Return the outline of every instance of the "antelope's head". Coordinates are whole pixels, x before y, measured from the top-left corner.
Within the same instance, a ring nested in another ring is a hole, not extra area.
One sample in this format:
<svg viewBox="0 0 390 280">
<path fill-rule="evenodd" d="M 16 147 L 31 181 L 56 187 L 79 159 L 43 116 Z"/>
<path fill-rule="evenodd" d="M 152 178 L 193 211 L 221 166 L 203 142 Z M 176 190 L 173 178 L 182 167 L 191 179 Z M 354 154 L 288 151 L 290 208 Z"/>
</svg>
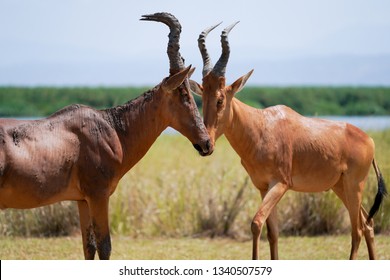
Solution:
<svg viewBox="0 0 390 280">
<path fill-rule="evenodd" d="M 198 40 L 198 44 L 203 60 L 203 75 L 202 86 L 191 80 L 191 90 L 195 93 L 202 96 L 204 123 L 208 131 L 213 146 L 215 145 L 215 141 L 224 133 L 225 125 L 231 121 L 232 113 L 231 106 L 234 95 L 241 90 L 252 73 L 253 70 L 236 80 L 233 84 L 226 86 L 226 81 L 225 77 L 226 69 L 230 53 L 230 48 L 228 40 L 228 35 L 231 30 L 238 22 L 236 22 L 223 30 L 221 36 L 222 53 L 217 63 L 213 66 L 205 45 L 205 41 L 207 34 L 221 24 L 220 23 L 204 30 L 199 36 Z"/>
<path fill-rule="evenodd" d="M 197 151 L 203 156 L 210 155 L 213 151 L 209 136 L 203 123 L 201 117 L 190 89 L 189 78 L 195 69 L 190 66 L 186 68 L 184 65 L 184 60 L 179 51 L 180 46 L 179 41 L 181 30 L 181 26 L 178 20 L 172 15 L 168 13 L 157 13 L 149 15 L 143 15 L 141 20 L 148 21 L 155 21 L 164 23 L 170 28 L 169 39 L 167 51 L 170 64 L 170 75 L 161 82 L 158 89 L 158 93 L 162 96 L 162 106 L 164 106 L 160 117 L 165 119 L 169 126 L 178 131 L 190 140 Z"/>
</svg>

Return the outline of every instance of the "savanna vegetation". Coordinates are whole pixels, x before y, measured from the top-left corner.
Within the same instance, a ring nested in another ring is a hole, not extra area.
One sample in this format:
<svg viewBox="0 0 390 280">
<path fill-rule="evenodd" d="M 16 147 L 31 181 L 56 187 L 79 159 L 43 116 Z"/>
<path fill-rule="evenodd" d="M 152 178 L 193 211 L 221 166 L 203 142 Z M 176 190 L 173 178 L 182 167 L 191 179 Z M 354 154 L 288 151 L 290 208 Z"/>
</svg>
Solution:
<svg viewBox="0 0 390 280">
<path fill-rule="evenodd" d="M 213 239 L 207 238 L 133 238 L 115 234 L 112 238 L 113 247 L 111 259 L 116 260 L 250 260 L 252 241 L 248 239 L 244 241 L 224 238 L 217 238 Z M 9 259 L 14 260 L 36 259 L 41 260 L 81 260 L 83 256 L 80 236 L 73 236 L 72 237 L 40 238 L 0 237 L 1 248 L 0 253 L 0 259 L 5 260 Z M 345 235 L 304 237 L 280 237 L 279 242 L 279 255 L 281 260 L 345 260 L 349 257 L 350 247 L 350 235 Z M 390 260 L 390 246 L 389 237 L 384 235 L 378 235 L 375 240 L 379 260 Z M 260 245 L 259 255 L 261 260 L 270 260 L 268 245 L 265 240 Z M 358 255 L 358 259 L 367 260 L 368 256 L 366 247 L 363 240 Z"/>
<path fill-rule="evenodd" d="M 187 259 L 250 258 L 250 223 L 261 201 L 259 193 L 253 186 L 235 153 L 225 138 L 219 138 L 214 155 L 202 159 L 182 135 L 161 135 L 147 154 L 120 182 L 110 201 L 110 224 L 113 235 L 113 258 L 152 258 L 138 253 L 147 251 L 148 245 L 155 249 L 159 243 L 164 250 L 155 258 Z M 347 211 L 337 197 L 330 191 L 325 193 L 311 194 L 288 192 L 279 204 L 279 221 L 281 236 L 280 256 L 286 259 L 347 259 L 349 252 L 349 220 Z M 30 247 L 36 254 L 44 242 L 47 254 L 35 256 L 42 259 L 83 258 L 76 202 L 62 202 L 57 204 L 30 210 L 18 210 L 8 209 L 0 212 L 0 258 L 28 258 Z M 248 87 L 237 96 L 248 104 L 261 108 L 277 104 L 285 104 L 306 115 L 372 115 L 390 115 L 390 88 L 252 88 Z M 46 116 L 67 105 L 74 103 L 86 104 L 98 108 L 106 108 L 121 104 L 141 94 L 146 88 L 4 88 L 0 89 L 0 116 Z M 390 199 L 386 198 L 382 207 L 375 218 L 375 231 L 379 234 L 378 255 L 389 260 L 387 241 L 390 230 Z M 390 182 L 390 131 L 369 132 L 376 142 L 376 157 L 386 182 Z M 367 210 L 372 206 L 377 189 L 376 174 L 371 170 L 363 198 L 363 205 Z M 311 242 L 317 247 L 329 248 L 320 256 L 313 255 L 299 256 L 295 255 L 306 245 L 308 253 Z M 186 250 L 177 256 L 172 253 L 164 257 L 167 248 L 187 247 L 193 245 L 201 250 L 194 252 Z M 268 258 L 268 245 L 261 248 L 260 258 Z M 337 235 L 336 243 L 327 239 L 326 235 Z M 212 237 L 217 242 L 210 245 L 205 237 Z M 363 240 L 359 255 L 366 254 Z M 290 247 L 283 249 L 283 244 L 291 244 L 291 255 L 287 253 Z M 206 244 L 207 248 L 215 246 L 215 250 L 204 250 L 201 244 Z M 18 251 L 23 252 L 24 256 L 11 255 Z M 127 255 L 130 251 L 138 252 L 135 256 Z M 217 255 L 201 255 L 207 251 Z M 62 257 L 55 253 L 68 252 Z M 39 237 L 58 237 L 43 240 Z M 16 244 L 20 250 L 15 250 L 12 244 Z M 71 256 L 77 246 L 76 256 Z M 332 251 L 339 255 L 328 255 Z M 307 236 L 300 239 L 295 236 Z M 138 251 L 137 246 L 143 248 Z"/>
<path fill-rule="evenodd" d="M 278 104 L 284 104 L 305 115 L 390 115 L 390 87 L 384 87 L 262 87 L 246 87 L 237 97 L 251 106 L 262 108 Z M 0 116 L 5 117 L 15 116 L 30 117 L 48 116 L 57 110 L 67 105 L 77 103 L 89 105 L 95 108 L 106 108 L 121 104 L 136 97 L 148 89 L 146 88 L 111 88 L 107 87 L 93 88 L 61 88 L 39 87 L 28 88 L 8 87 L 0 87 Z M 197 104 L 201 107 L 201 99 L 197 98 Z"/>
<path fill-rule="evenodd" d="M 161 135 L 146 155 L 121 181 L 110 201 L 110 218 L 111 230 L 114 235 L 123 235 L 135 238 L 155 238 L 168 237 L 172 238 L 189 237 L 229 237 L 240 240 L 245 240 L 251 237 L 250 228 L 251 220 L 261 201 L 258 191 L 254 188 L 241 164 L 239 159 L 225 138 L 218 139 L 215 154 L 206 158 L 199 157 L 189 141 L 180 135 Z M 330 191 L 325 193 L 309 194 L 288 192 L 279 204 L 279 220 L 281 235 L 286 236 L 306 235 L 306 236 L 349 233 L 349 220 L 347 212 L 339 199 Z M 42 237 L 71 235 L 79 231 L 77 207 L 74 202 L 63 202 L 54 205 L 30 210 L 14 210 L 10 209 L 0 212 L 0 236 L 35 236 Z M 377 152 L 376 157 L 386 181 L 390 183 L 390 131 L 370 133 L 376 142 Z M 374 220 L 376 232 L 386 234 L 390 232 L 390 199 L 387 198 Z M 363 199 L 363 203 L 366 209 L 371 208 L 377 189 L 376 175 L 371 170 Z"/>
</svg>

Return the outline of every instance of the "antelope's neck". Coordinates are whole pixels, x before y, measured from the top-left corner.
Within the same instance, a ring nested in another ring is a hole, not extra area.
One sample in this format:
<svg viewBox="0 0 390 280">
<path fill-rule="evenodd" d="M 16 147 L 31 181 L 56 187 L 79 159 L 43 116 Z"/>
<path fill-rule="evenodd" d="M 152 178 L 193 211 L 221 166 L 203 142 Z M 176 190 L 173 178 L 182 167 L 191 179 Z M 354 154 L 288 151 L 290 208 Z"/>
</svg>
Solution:
<svg viewBox="0 0 390 280">
<path fill-rule="evenodd" d="M 233 148 L 238 154 L 242 159 L 246 157 L 254 152 L 254 147 L 258 145 L 257 140 L 261 137 L 263 125 L 263 119 L 261 111 L 255 108 L 251 107 L 247 105 L 235 98 L 233 98 L 231 106 L 231 112 L 229 122 L 226 127 L 224 133 L 227 139 Z"/>
<path fill-rule="evenodd" d="M 123 162 L 126 167 L 127 171 L 139 161 L 143 157 L 160 134 L 168 127 L 168 123 L 161 114 L 162 103 L 161 95 L 157 94 L 157 86 L 155 88 L 132 100 L 123 105 L 106 110 L 109 121 L 116 131 L 122 147 L 124 157 Z"/>
</svg>

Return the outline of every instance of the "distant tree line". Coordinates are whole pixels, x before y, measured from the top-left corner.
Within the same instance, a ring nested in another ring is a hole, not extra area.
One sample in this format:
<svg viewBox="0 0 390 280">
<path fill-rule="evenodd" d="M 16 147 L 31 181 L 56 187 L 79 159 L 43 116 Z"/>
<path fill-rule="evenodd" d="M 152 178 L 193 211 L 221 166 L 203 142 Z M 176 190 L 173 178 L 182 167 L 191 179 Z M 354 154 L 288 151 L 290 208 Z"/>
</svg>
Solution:
<svg viewBox="0 0 390 280">
<path fill-rule="evenodd" d="M 283 104 L 292 108 L 303 115 L 362 115 L 390 115 L 390 88 L 380 87 L 372 88 L 374 87 L 291 87 L 269 88 L 261 88 L 249 87 L 237 95 L 243 101 L 255 107 L 263 108 L 278 104 Z"/>
<path fill-rule="evenodd" d="M 390 87 L 247 87 L 235 96 L 247 104 L 259 108 L 263 108 L 279 104 L 287 105 L 302 114 L 311 116 L 316 115 L 390 115 Z M 28 117 L 47 116 L 68 105 L 77 103 L 87 105 L 99 109 L 112 107 L 126 102 L 140 95 L 149 88 L 119 87 L 77 87 L 73 88 L 67 87 L 62 88 L 46 87 L 0 87 L 0 117 Z M 201 100 L 198 96 L 195 101 L 201 108 Z"/>
</svg>

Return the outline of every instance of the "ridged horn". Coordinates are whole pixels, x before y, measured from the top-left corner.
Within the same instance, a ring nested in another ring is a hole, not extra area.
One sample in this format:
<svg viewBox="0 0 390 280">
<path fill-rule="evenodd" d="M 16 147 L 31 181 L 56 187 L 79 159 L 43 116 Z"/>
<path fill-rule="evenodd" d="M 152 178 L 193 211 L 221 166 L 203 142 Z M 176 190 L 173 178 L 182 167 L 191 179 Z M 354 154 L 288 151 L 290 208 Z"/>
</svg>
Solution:
<svg viewBox="0 0 390 280">
<path fill-rule="evenodd" d="M 184 60 L 181 55 L 179 51 L 180 47 L 179 43 L 181 30 L 181 25 L 176 17 L 169 13 L 163 12 L 147 15 L 142 15 L 142 18 L 139 20 L 148 21 L 152 21 L 161 22 L 165 24 L 170 28 L 169 39 L 167 50 L 168 55 L 170 63 L 170 74 L 172 75 L 184 69 Z"/>
<path fill-rule="evenodd" d="M 239 23 L 239 21 L 237 21 L 237 22 L 227 27 L 222 31 L 221 38 L 222 53 L 220 57 L 212 71 L 214 74 L 220 77 L 224 77 L 225 76 L 226 68 L 228 61 L 230 53 L 230 48 L 228 40 L 228 35 L 235 25 Z"/>
<path fill-rule="evenodd" d="M 208 28 L 202 31 L 199 36 L 198 41 L 198 46 L 202 56 L 203 62 L 203 72 L 202 70 L 203 77 L 207 75 L 213 68 L 213 66 L 206 47 L 205 40 L 209 32 L 210 32 L 222 23 L 221 21 L 220 23 L 219 23 Z"/>
</svg>

